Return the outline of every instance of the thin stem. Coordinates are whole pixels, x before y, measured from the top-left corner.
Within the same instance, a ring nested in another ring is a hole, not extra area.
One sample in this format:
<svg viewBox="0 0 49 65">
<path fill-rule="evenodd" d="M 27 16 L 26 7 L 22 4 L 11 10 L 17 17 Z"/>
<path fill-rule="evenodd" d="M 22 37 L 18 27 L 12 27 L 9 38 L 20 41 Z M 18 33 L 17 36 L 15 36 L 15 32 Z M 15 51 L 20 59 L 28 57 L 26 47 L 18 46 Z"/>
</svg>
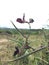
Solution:
<svg viewBox="0 0 49 65">
<path fill-rule="evenodd" d="M 44 31 L 44 27 L 42 30 L 42 31 L 44 35 L 45 39 L 46 43 L 47 42 L 46 35 Z"/>
<path fill-rule="evenodd" d="M 37 57 L 35 58 L 39 60 L 40 60 L 47 64 L 49 63 L 47 61 L 42 59 L 43 58 Z"/>
<path fill-rule="evenodd" d="M 18 29 L 12 21 L 11 22 L 17 31 L 25 38 L 27 37 L 25 36 L 24 36 L 22 32 Z"/>
<path fill-rule="evenodd" d="M 30 35 L 31 26 L 30 23 L 28 23 L 29 27 L 29 33 L 27 37 L 26 38 L 26 44 Z"/>
</svg>

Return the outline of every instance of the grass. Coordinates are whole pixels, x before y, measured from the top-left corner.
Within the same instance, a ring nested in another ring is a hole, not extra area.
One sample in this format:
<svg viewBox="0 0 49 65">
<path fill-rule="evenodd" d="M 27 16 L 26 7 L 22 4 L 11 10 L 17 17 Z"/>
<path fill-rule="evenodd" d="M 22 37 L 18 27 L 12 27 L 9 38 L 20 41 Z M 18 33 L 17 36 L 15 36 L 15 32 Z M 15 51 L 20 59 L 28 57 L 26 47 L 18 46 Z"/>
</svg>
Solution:
<svg viewBox="0 0 49 65">
<path fill-rule="evenodd" d="M 23 65 L 19 62 L 21 61 L 16 62 L 18 61 L 14 62 L 7 63 L 6 60 L 11 60 L 16 59 L 13 57 L 14 49 L 15 51 L 15 46 L 16 46 L 23 42 L 24 40 L 25 42 L 25 38 L 24 38 L 19 34 L 12 34 L 14 33 L 10 34 L 5 34 L 7 33 L 1 34 L 0 32 L 0 65 Z M 39 32 L 41 33 L 36 33 L 36 31 L 34 31 L 35 33 L 30 34 L 30 36 L 28 40 L 30 46 L 36 49 L 39 47 L 40 47 L 41 43 L 44 45 L 48 45 L 47 44 L 45 41 L 45 39 L 43 33 Z M 33 58 L 37 56 L 38 57 L 39 56 L 40 57 L 42 55 L 41 52 L 39 52 L 35 54 L 33 54 L 29 56 L 28 57 L 29 61 L 28 59 L 28 65 L 35 65 L 36 64 L 35 61 L 39 62 L 37 60 L 33 60 L 36 58 Z M 28 51 L 30 50 L 27 50 L 27 53 L 31 51 L 33 50 Z M 45 32 L 48 34 L 49 32 Z M 26 59 L 25 63 L 27 61 Z M 24 32 L 26 33 L 26 31 Z M 38 54 L 40 53 L 40 55 Z M 26 35 L 27 34 L 25 34 L 25 35 Z M 11 41 L 11 39 L 12 39 L 12 40 Z M 48 40 L 49 40 L 49 39 L 48 38 Z M 18 41 L 19 41 L 19 42 L 18 43 Z M 4 60 L 5 60 L 5 61 L 4 62 Z"/>
</svg>

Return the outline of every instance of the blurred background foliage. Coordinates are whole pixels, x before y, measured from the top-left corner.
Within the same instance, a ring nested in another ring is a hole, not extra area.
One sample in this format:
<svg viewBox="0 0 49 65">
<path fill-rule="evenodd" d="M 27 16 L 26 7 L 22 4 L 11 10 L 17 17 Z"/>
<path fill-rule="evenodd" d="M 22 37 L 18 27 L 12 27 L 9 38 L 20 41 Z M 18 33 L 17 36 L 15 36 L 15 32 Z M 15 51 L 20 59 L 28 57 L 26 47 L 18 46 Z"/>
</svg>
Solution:
<svg viewBox="0 0 49 65">
<path fill-rule="evenodd" d="M 49 65 L 47 64 L 49 61 L 49 52 L 47 54 L 46 51 L 49 51 L 47 47 L 46 49 L 45 49 L 41 51 L 35 53 L 31 55 L 29 55 L 29 56 L 17 61 L 11 62 L 10 61 L 9 63 L 5 61 L 8 60 L 12 60 L 17 58 L 18 57 L 16 54 L 16 57 L 13 57 L 13 54 L 15 50 L 15 46 L 17 46 L 21 47 L 25 41 L 25 37 L 24 39 L 15 29 L 11 29 L 7 28 L 9 29 L 4 28 L 0 29 L 0 65 Z M 36 29 L 31 29 L 31 31 L 28 30 L 30 29 L 20 29 L 24 34 L 25 35 L 31 34 L 30 35 L 30 36 L 28 40 L 29 44 L 29 46 L 30 46 L 36 49 L 41 47 L 41 45 L 45 46 L 43 45 L 48 45 L 49 39 L 49 30 L 45 29 L 43 29 L 45 33 L 46 37 L 45 39 L 43 32 L 42 33 L 42 29 L 38 29 L 34 30 Z M 26 50 L 25 54 L 27 54 L 33 50 Z M 47 41 L 45 41 L 46 38 Z M 4 60 L 4 61 L 3 62 L 3 60 Z"/>
</svg>

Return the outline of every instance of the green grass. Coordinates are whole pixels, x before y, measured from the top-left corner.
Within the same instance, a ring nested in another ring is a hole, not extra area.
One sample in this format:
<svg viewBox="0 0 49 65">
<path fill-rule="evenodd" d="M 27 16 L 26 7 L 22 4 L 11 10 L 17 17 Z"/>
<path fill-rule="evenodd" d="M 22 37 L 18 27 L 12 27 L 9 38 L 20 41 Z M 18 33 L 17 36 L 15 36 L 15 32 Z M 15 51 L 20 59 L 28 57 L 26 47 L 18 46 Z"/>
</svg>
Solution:
<svg viewBox="0 0 49 65">
<path fill-rule="evenodd" d="M 10 32 L 12 32 L 12 34 L 6 34 L 5 32 L 7 32 L 7 30 L 6 31 L 5 30 L 4 31 L 2 30 L 2 31 L 4 34 L 2 34 L 0 33 L 0 40 L 1 42 L 0 42 L 0 65 L 22 65 L 22 62 L 24 59 L 23 60 L 20 60 L 15 62 L 10 62 L 10 63 L 6 62 L 6 60 L 13 60 L 13 59 L 16 59 L 13 57 L 13 54 L 15 49 L 15 46 L 19 46 L 21 42 L 22 43 L 23 41 L 25 41 L 25 38 L 23 38 L 21 35 L 13 32 L 13 30 L 10 30 Z M 29 39 L 28 39 L 29 44 L 32 47 L 36 49 L 39 48 L 42 43 L 43 45 L 47 45 L 47 43 L 46 43 L 43 33 L 41 32 L 41 30 L 31 30 L 31 33 Z M 41 61 L 38 60 L 35 60 L 35 57 L 42 57 L 42 51 L 38 52 L 36 54 L 32 54 L 32 55 L 28 56 L 28 59 L 27 58 L 25 59 L 26 61 L 23 62 L 26 62 L 27 64 L 24 65 L 38 65 L 38 61 L 41 62 Z M 29 34 L 28 30 L 22 30 L 25 35 Z M 46 35 L 49 34 L 49 31 L 48 30 L 46 30 Z M 27 50 L 27 52 L 33 51 L 32 50 Z M 48 40 L 47 41 L 49 40 L 49 38 L 47 37 Z M 1 30 L 0 30 L 1 31 Z M 27 60 L 26 59 L 27 59 Z M 29 60 L 28 60 L 29 59 Z M 28 62 L 28 63 L 27 62 Z"/>
</svg>

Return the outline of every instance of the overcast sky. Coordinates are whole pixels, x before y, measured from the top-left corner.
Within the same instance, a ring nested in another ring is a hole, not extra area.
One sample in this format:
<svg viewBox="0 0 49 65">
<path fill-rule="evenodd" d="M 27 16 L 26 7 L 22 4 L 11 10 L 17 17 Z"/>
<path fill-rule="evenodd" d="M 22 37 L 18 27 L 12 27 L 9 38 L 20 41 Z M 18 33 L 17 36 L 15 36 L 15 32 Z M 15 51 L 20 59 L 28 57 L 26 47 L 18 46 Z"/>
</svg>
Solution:
<svg viewBox="0 0 49 65">
<path fill-rule="evenodd" d="M 25 18 L 28 22 L 29 20 L 29 18 L 33 18 L 34 19 L 34 23 L 32 24 L 31 25 L 32 28 L 37 28 L 35 29 L 40 28 L 42 28 L 42 26 L 45 27 L 45 25 L 49 25 L 49 19 L 48 21 L 49 17 L 49 0 L 0 0 L 0 27 L 11 27 L 9 28 L 13 27 L 13 26 L 10 21 L 11 19 L 13 21 L 15 25 L 19 28 L 28 28 L 28 24 L 24 24 L 16 23 L 16 19 L 20 17 L 21 19 L 23 16 L 23 14 L 24 12 L 26 17 Z"/>
</svg>

